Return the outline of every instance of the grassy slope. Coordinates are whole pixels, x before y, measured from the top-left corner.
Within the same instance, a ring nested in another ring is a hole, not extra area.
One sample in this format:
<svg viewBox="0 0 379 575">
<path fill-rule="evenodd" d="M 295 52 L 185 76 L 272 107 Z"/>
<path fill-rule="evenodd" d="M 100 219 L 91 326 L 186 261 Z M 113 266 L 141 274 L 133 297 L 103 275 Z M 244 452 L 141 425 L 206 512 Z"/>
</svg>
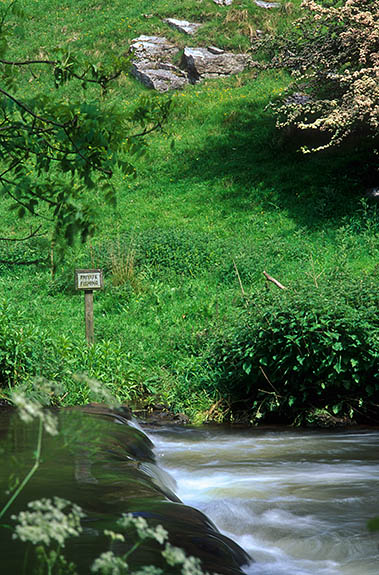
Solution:
<svg viewBox="0 0 379 575">
<path fill-rule="evenodd" d="M 98 341 L 112 340 L 127 356 L 113 388 L 123 397 L 128 397 L 128 382 L 138 390 L 140 381 L 152 392 L 159 392 L 175 406 L 193 411 L 208 408 L 216 398 L 197 393 L 192 397 L 188 382 L 191 374 L 199 377 L 202 350 L 210 338 L 238 316 L 242 301 L 233 261 L 237 266 L 245 292 L 258 294 L 264 283 L 263 269 L 292 288 L 309 283 L 309 289 L 339 275 L 347 291 L 350 278 L 364 276 L 377 277 L 378 247 L 374 208 L 361 203 L 364 185 L 351 159 L 338 155 L 302 156 L 287 142 L 280 142 L 266 104 L 287 85 L 285 76 L 274 72 L 258 75 L 250 71 L 238 77 L 191 86 L 173 96 L 174 106 L 166 135 L 153 135 L 148 155 L 139 160 L 137 180 L 117 180 L 118 202 L 116 211 L 105 208 L 97 198 L 99 218 L 98 234 L 90 246 L 70 250 L 53 283 L 45 266 L 0 268 L 0 294 L 23 311 L 25 324 L 37 325 L 68 348 L 83 339 L 82 300 L 72 289 L 72 274 L 74 267 L 101 266 L 107 270 L 105 289 L 95 297 L 96 332 Z M 104 2 L 42 0 L 24 3 L 28 16 L 24 41 L 12 47 L 13 54 L 25 56 L 50 53 L 53 46 L 70 44 L 72 51 L 86 52 L 94 59 L 106 59 L 111 51 L 125 52 L 130 39 L 142 33 L 160 33 L 179 43 L 213 44 L 232 50 L 248 48 L 248 35 L 257 28 L 266 29 L 286 26 L 286 12 L 262 11 L 249 0 L 235 1 L 232 8 L 217 7 L 211 0 L 181 2 L 177 7 L 173 1 Z M 205 22 L 195 41 L 170 30 L 161 20 L 165 15 Z M 130 78 L 123 78 L 109 96 L 124 102 L 126 108 L 146 90 Z M 0 207 L 4 236 L 20 228 L 4 204 Z M 64 401 L 70 403 L 87 399 L 69 377 Z M 26 248 L 9 244 L 0 249 L 16 258 Z M 39 239 L 29 249 L 31 253 L 46 253 L 47 241 Z M 100 367 L 89 372 L 107 382 L 110 373 Z M 82 368 L 80 357 L 72 353 L 72 371 Z M 115 369 L 118 353 L 113 348 L 107 361 Z M 35 82 L 46 82 L 43 76 Z"/>
</svg>

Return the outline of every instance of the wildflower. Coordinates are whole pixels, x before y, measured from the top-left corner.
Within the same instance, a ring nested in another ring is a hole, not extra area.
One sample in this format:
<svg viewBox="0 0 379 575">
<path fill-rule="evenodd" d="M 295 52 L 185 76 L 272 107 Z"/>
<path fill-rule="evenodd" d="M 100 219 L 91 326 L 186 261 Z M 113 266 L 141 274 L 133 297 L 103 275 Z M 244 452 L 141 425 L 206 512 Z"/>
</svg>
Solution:
<svg viewBox="0 0 379 575">
<path fill-rule="evenodd" d="M 203 571 L 201 567 L 201 563 L 200 559 L 195 557 L 186 555 L 183 549 L 170 545 L 172 544 L 167 543 L 164 550 L 162 554 L 166 561 L 169 566 L 182 565 L 181 570 L 182 575 L 206 575 Z"/>
<path fill-rule="evenodd" d="M 35 545 L 37 544 L 50 545 L 55 541 L 63 548 L 68 537 L 79 535 L 82 530 L 80 521 L 84 514 L 82 510 L 79 506 L 59 497 L 54 497 L 53 500 L 45 498 L 27 503 L 29 510 L 20 512 L 17 516 L 13 515 L 12 519 L 18 521 L 13 537 L 25 542 L 30 542 Z"/>
<path fill-rule="evenodd" d="M 28 398 L 26 394 L 23 390 L 17 390 L 12 393 L 12 401 L 16 408 L 21 419 L 26 423 L 30 423 L 35 419 L 39 419 L 42 421 L 45 431 L 51 435 L 58 435 L 58 425 L 57 418 L 50 412 L 43 408 L 40 402 L 34 399 Z"/>
<path fill-rule="evenodd" d="M 91 573 L 100 573 L 103 575 L 122 575 L 127 573 L 128 568 L 127 564 L 122 557 L 117 557 L 113 552 L 109 551 L 101 554 L 94 562 L 91 567 Z"/>
<path fill-rule="evenodd" d="M 135 517 L 131 514 L 124 514 L 122 518 L 118 521 L 119 525 L 125 529 L 132 527 L 136 529 L 139 538 L 142 540 L 149 538 L 154 539 L 159 543 L 162 544 L 167 540 L 168 536 L 168 532 L 164 529 L 162 525 L 159 525 L 154 528 L 148 526 L 147 521 L 142 517 Z"/>
</svg>

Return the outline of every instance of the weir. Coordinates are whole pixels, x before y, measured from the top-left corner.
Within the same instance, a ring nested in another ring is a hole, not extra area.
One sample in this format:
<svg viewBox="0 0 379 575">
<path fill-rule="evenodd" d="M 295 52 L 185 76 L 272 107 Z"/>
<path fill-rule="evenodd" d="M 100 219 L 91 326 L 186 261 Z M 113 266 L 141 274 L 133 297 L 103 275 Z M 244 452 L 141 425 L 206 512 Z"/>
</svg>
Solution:
<svg viewBox="0 0 379 575">
<path fill-rule="evenodd" d="M 105 551 L 112 550 L 118 555 L 125 553 L 134 543 L 131 534 L 125 543 L 110 542 L 104 534 L 105 529 L 120 532 L 117 522 L 125 512 L 145 518 L 152 527 L 160 524 L 168 531 L 170 544 L 183 549 L 188 555 L 201 558 L 203 570 L 228 575 L 241 575 L 243 566 L 250 562 L 249 555 L 231 539 L 220 533 L 213 523 L 201 512 L 182 503 L 172 489 L 172 479 L 156 465 L 152 442 L 141 430 L 131 423 L 129 410 L 114 410 L 98 405 L 83 408 L 67 409 L 59 411 L 59 434 L 53 437 L 45 433 L 42 442 L 42 460 L 39 469 L 19 495 L 3 520 L 7 524 L 12 525 L 12 516 L 25 509 L 29 501 L 57 496 L 78 504 L 86 514 L 82 521 L 83 533 L 68 542 L 64 554 L 77 565 L 79 574 L 88 574 L 95 558 Z M 24 424 L 13 410 L 3 410 L 0 415 L 0 433 L 3 464 L 0 472 L 1 508 L 10 496 L 6 494 L 10 482 L 21 481 L 33 464 L 33 453 L 36 449 L 37 423 Z M 12 539 L 12 530 L 2 528 L 0 546 L 2 572 L 17 575 L 23 572 L 24 548 L 22 543 Z M 161 545 L 147 539 L 127 561 L 134 568 L 150 565 L 162 566 Z"/>
<path fill-rule="evenodd" d="M 78 565 L 79 575 L 88 574 L 90 565 L 101 552 L 111 550 L 118 554 L 123 554 L 128 546 L 104 537 L 104 529 L 119 531 L 117 521 L 124 512 L 146 518 L 152 526 L 161 524 L 168 530 L 172 544 L 201 559 L 204 570 L 229 575 L 377 575 L 379 571 L 379 533 L 368 531 L 368 521 L 379 514 L 379 431 L 355 428 L 345 431 L 309 431 L 289 429 L 230 428 L 207 426 L 196 428 L 175 426 L 157 427 L 142 424 L 143 430 L 131 420 L 129 410 L 113 411 L 99 405 L 58 411 L 59 435 L 54 437 L 44 434 L 42 445 L 42 462 L 38 471 L 14 503 L 2 522 L 12 524 L 11 516 L 26 508 L 28 500 L 59 496 L 76 503 L 84 509 L 83 533 L 68 542 L 65 554 Z M 24 477 L 32 466 L 37 434 L 36 424 L 24 424 L 13 410 L 3 410 L 0 414 L 0 447 L 2 454 L 0 473 L 1 504 L 8 499 L 6 490 Z M 21 575 L 25 545 L 13 540 L 11 531 L 2 528 L 0 540 L 1 573 Z M 132 568 L 161 563 L 160 545 L 150 541 L 145 543 L 133 557 Z"/>
</svg>

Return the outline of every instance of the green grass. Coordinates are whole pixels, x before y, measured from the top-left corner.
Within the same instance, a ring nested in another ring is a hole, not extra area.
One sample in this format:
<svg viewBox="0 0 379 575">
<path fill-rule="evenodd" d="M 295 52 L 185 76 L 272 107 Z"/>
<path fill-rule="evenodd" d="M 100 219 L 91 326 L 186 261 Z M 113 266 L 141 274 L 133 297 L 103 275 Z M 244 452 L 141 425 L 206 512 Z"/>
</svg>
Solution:
<svg viewBox="0 0 379 575">
<path fill-rule="evenodd" d="M 267 104 L 284 89 L 289 81 L 285 73 L 248 71 L 231 79 L 207 81 L 173 94 L 173 109 L 165 133 L 151 135 L 148 153 L 137 161 L 137 179 L 116 177 L 118 204 L 114 210 L 103 204 L 100 195 L 94 195 L 98 223 L 96 236 L 86 245 L 69 248 L 52 281 L 48 263 L 29 266 L 0 264 L 0 294 L 16 309 L 22 310 L 22 324 L 41 329 L 41 341 L 54 340 L 56 358 L 49 358 L 34 372 L 62 378 L 67 388 L 61 398 L 65 405 L 85 401 L 80 384 L 71 375 L 85 367 L 89 375 L 108 383 L 116 372 L 112 389 L 122 399 L 138 401 L 145 392 L 151 400 L 162 398 L 176 409 L 184 409 L 193 416 L 207 410 L 219 397 L 209 391 L 209 377 L 203 357 L 209 342 L 222 335 L 227 326 L 235 322 L 244 306 L 236 266 L 245 292 L 257 296 L 264 287 L 264 269 L 291 289 L 325 290 L 332 281 L 348 294 L 350 281 L 360 278 L 378 282 L 378 209 L 374 203 L 362 199 L 371 170 L 351 151 L 305 156 L 297 151 L 299 143 L 277 133 Z M 37 3 L 24 1 L 27 18 L 24 29 L 24 41 L 11 46 L 12 54 L 23 57 L 49 54 L 57 44 L 102 61 L 127 51 L 129 41 L 140 34 L 163 34 L 180 44 L 214 44 L 231 50 L 248 49 L 250 30 L 284 28 L 295 14 L 289 8 L 278 11 L 261 11 L 251 1 L 236 0 L 231 9 L 218 7 L 210 0 L 201 2 L 183 1 L 102 2 L 41 0 Z M 95 329 L 99 358 L 91 362 L 84 343 L 83 299 L 73 288 L 73 268 L 95 266 L 105 269 L 105 289 L 95 295 Z M 16 260 L 50 258 L 48 236 L 23 244 L 0 241 L 0 259 Z M 108 97 L 128 108 L 147 91 L 128 76 L 114 85 Z M 195 40 L 182 37 L 160 21 L 169 15 L 205 23 Z M 2 197 L 0 208 L 2 236 L 28 234 L 30 219 L 20 225 Z M 35 78 L 36 87 L 42 85 L 53 94 L 53 84 L 41 71 Z M 110 341 L 111 351 L 103 351 Z M 69 86 L 63 91 L 69 97 Z"/>
</svg>

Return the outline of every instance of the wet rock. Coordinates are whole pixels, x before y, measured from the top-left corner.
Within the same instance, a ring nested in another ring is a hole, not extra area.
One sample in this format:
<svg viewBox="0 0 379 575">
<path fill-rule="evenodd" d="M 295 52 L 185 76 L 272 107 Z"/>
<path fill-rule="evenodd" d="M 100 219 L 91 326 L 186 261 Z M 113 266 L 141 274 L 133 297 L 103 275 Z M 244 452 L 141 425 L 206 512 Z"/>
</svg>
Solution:
<svg viewBox="0 0 379 575">
<path fill-rule="evenodd" d="M 250 62 L 249 56 L 245 54 L 236 54 L 224 51 L 216 47 L 202 48 L 196 48 L 186 47 L 183 54 L 182 65 L 188 72 L 189 79 L 193 83 L 203 78 L 213 78 L 222 77 L 241 72 L 245 69 Z"/>
<path fill-rule="evenodd" d="M 215 4 L 228 6 L 232 4 L 233 0 L 213 0 L 213 1 Z"/>
<path fill-rule="evenodd" d="M 188 555 L 193 555 L 201 560 L 204 571 L 226 575 L 244 575 L 243 566 L 250 562 L 250 557 L 233 541 L 218 531 L 216 527 L 203 513 L 182 503 L 172 490 L 173 480 L 156 463 L 151 440 L 128 420 L 129 410 L 111 409 L 99 403 L 81 408 L 60 409 L 58 413 L 60 432 L 55 437 L 45 433 L 43 448 L 43 465 L 36 476 L 24 488 L 18 496 L 18 505 L 21 510 L 40 493 L 46 498 L 59 497 L 68 499 L 82 508 L 86 515 L 84 535 L 72 545 L 67 545 L 65 556 L 78 565 L 75 572 L 86 574 L 90 572 L 90 566 L 99 554 L 109 550 L 109 543 L 103 535 L 104 526 L 116 531 L 123 530 L 117 523 L 123 513 L 131 513 L 136 517 L 146 518 L 151 526 L 162 525 L 168 531 L 170 542 L 184 549 Z M 27 424 L 20 419 L 15 410 L 0 410 L 0 432 L 2 457 L 1 491 L 8 486 L 8 478 L 23 458 L 31 459 L 35 446 L 33 439 L 38 428 L 38 421 Z M 162 557 L 162 546 L 152 540 L 143 540 L 141 545 L 130 557 L 130 570 L 134 572 L 149 563 L 162 569 L 162 573 L 171 572 Z M 24 556 L 12 537 L 12 531 L 2 530 L 2 573 L 22 573 Z M 130 531 L 126 542 L 112 541 L 111 548 L 116 555 L 122 555 L 130 551 Z"/>
<path fill-rule="evenodd" d="M 170 27 L 188 35 L 194 35 L 201 25 L 200 23 L 192 23 L 184 20 L 180 20 L 172 18 L 167 18 L 163 20 L 170 26 Z"/>
<path fill-rule="evenodd" d="M 255 4 L 259 7 L 266 9 L 271 9 L 278 8 L 280 7 L 280 3 L 263 0 L 254 0 Z"/>
<path fill-rule="evenodd" d="M 131 66 L 131 74 L 148 87 L 156 90 L 160 92 L 165 92 L 172 89 L 182 89 L 188 82 L 187 75 L 181 70 L 171 63 L 172 58 L 178 53 L 179 48 L 163 37 L 142 35 L 133 40 L 130 48 L 134 55 L 134 59 Z"/>
<path fill-rule="evenodd" d="M 185 425 L 190 423 L 190 420 L 188 416 L 182 413 L 173 413 L 168 406 L 159 404 L 147 406 L 146 408 L 139 410 L 134 410 L 134 414 L 138 417 L 141 423 L 154 426 L 179 425 Z"/>
</svg>

